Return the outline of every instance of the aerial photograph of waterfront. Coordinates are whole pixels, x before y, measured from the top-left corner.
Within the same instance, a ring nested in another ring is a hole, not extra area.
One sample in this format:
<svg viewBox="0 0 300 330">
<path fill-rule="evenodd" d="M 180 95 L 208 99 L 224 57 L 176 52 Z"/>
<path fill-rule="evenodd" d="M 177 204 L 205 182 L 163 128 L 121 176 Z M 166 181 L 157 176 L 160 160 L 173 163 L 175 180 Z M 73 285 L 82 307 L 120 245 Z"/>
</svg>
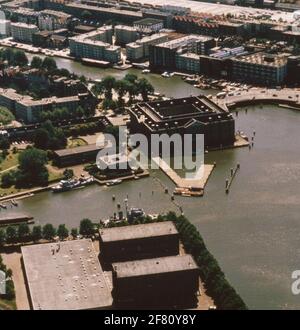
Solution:
<svg viewBox="0 0 300 330">
<path fill-rule="evenodd" d="M 0 310 L 166 310 L 173 311 L 188 310 L 193 312 L 227 310 L 300 310 L 300 152 L 298 139 L 300 123 L 300 0 L 0 0 Z"/>
</svg>

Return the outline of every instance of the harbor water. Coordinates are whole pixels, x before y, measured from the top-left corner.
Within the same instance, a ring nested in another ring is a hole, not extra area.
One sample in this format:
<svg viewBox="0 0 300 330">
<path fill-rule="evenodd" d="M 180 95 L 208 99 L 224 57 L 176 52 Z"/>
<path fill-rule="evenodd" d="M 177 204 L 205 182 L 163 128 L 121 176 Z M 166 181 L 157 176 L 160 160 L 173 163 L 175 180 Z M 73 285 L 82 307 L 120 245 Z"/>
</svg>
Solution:
<svg viewBox="0 0 300 330">
<path fill-rule="evenodd" d="M 196 225 L 204 239 L 208 248 L 217 259 L 230 282 L 239 293 L 251 309 L 265 308 L 286 309 L 300 308 L 300 296 L 293 296 L 291 289 L 292 280 L 291 273 L 300 268 L 300 187 L 299 183 L 300 173 L 299 129 L 300 125 L 300 112 L 269 105 L 265 106 L 248 107 L 247 111 L 241 108 L 236 119 L 236 130 L 241 130 L 251 139 L 255 130 L 253 149 L 247 147 L 206 153 L 206 163 L 216 162 L 217 165 L 208 181 L 204 196 L 200 198 L 175 197 L 175 201 L 181 205 L 186 216 Z M 33 215 L 37 224 L 53 223 L 55 225 L 65 223 L 69 229 L 78 226 L 81 219 L 90 218 L 96 222 L 117 212 L 117 202 L 124 210 L 124 199 L 128 197 L 130 206 L 141 207 L 148 213 L 160 213 L 178 209 L 172 202 L 170 196 L 164 192 L 164 185 L 169 187 L 169 191 L 173 191 L 174 185 L 161 171 L 154 171 L 149 178 L 124 182 L 120 185 L 109 187 L 94 185 L 78 190 L 57 194 L 46 192 L 19 201 L 18 211 Z M 164 79 L 157 75 L 145 75 L 158 90 L 168 96 L 180 97 L 199 94 L 199 90 L 185 83 L 178 77 Z M 96 80 L 111 72 L 84 66 L 78 63 L 58 58 L 58 65 L 77 73 L 82 73 Z M 225 182 L 230 176 L 230 169 L 235 167 L 240 162 L 240 168 L 231 186 L 229 194 L 225 194 Z M 115 77 L 121 77 L 128 72 L 112 70 Z M 140 71 L 133 69 L 129 72 L 136 72 L 141 75 Z M 112 201 L 112 195 L 116 195 L 116 200 Z M 10 212 L 9 208 L 0 212 Z"/>
</svg>

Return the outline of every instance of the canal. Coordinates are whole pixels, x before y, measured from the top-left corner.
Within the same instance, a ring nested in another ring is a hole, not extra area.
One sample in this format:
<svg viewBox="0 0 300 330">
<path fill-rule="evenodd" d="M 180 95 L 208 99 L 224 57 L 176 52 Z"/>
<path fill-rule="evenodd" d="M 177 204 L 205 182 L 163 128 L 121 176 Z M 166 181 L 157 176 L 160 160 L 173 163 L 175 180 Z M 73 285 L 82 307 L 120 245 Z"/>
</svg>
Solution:
<svg viewBox="0 0 300 330">
<path fill-rule="evenodd" d="M 241 108 L 236 119 L 236 129 L 244 132 L 251 138 L 255 130 L 254 146 L 251 150 L 244 148 L 211 152 L 206 155 L 206 162 L 211 163 L 216 161 L 217 165 L 210 178 L 203 198 L 176 197 L 175 199 L 183 208 L 185 215 L 197 226 L 209 249 L 217 259 L 231 284 L 235 287 L 250 308 L 300 309 L 300 296 L 293 296 L 291 289 L 291 273 L 300 267 L 300 162 L 299 141 L 300 114 L 296 111 L 280 108 L 273 105 L 261 107 L 248 107 L 247 111 Z M 37 223 L 44 224 L 48 222 L 55 224 L 65 223 L 70 229 L 78 225 L 81 219 L 87 217 L 96 221 L 106 217 L 117 211 L 116 203 L 120 202 L 124 210 L 123 200 L 128 196 L 130 206 L 141 206 L 149 213 L 159 213 L 177 209 L 163 189 L 159 180 L 171 190 L 175 186 L 163 173 L 157 171 L 148 178 L 126 182 L 118 186 L 108 187 L 91 186 L 81 190 L 57 194 L 46 192 L 20 201 L 18 211 L 25 212 L 34 216 Z M 176 97 L 198 94 L 199 90 L 185 83 L 178 77 L 164 79 L 159 76 L 150 74 L 146 76 L 160 92 Z M 71 71 L 94 78 L 101 78 L 108 73 L 121 78 L 127 71 L 105 70 L 90 68 L 68 60 L 58 59 L 58 65 L 66 68 Z M 230 167 L 235 167 L 238 162 L 242 166 L 234 180 L 229 194 L 225 195 L 225 180 L 230 176 Z M 112 194 L 116 194 L 116 202 L 112 201 Z M 131 72 L 140 74 L 140 71 L 132 69 Z"/>
</svg>

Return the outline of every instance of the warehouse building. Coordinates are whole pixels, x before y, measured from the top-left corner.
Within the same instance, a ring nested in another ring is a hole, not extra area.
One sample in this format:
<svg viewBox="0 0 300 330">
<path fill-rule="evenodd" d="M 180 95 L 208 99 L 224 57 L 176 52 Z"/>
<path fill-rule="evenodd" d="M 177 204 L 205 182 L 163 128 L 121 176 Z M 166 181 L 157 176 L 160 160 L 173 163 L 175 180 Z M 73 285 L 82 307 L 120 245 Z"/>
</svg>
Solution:
<svg viewBox="0 0 300 330">
<path fill-rule="evenodd" d="M 200 56 L 194 53 L 182 53 L 178 52 L 176 55 L 176 69 L 179 69 L 177 70 L 187 72 L 194 73 L 200 73 Z"/>
<path fill-rule="evenodd" d="M 131 260 L 160 257 L 170 255 L 177 255 L 179 252 L 179 235 L 174 223 L 169 221 L 167 222 L 161 222 L 128 226 L 102 229 L 100 231 L 100 254 L 104 261 L 108 263 Z"/>
<path fill-rule="evenodd" d="M 262 83 L 266 85 L 275 86 L 280 84 L 284 82 L 287 74 L 287 58 L 284 56 L 267 54 L 262 52 L 258 52 L 260 53 L 256 53 L 238 57 L 232 60 L 233 69 L 233 79 L 250 83 L 260 84 Z"/>
<path fill-rule="evenodd" d="M 233 145 L 235 140 L 235 123 L 232 115 L 226 112 L 221 108 L 205 96 L 202 95 L 198 96 L 163 101 L 145 102 L 134 105 L 129 109 L 130 117 L 130 133 L 142 133 L 147 136 L 150 144 L 152 134 L 166 134 L 171 135 L 175 133 L 184 136 L 184 134 L 190 134 L 194 137 L 198 134 L 204 134 L 204 142 L 205 148 L 220 148 Z"/>
<path fill-rule="evenodd" d="M 156 258 L 114 263 L 112 264 L 113 272 L 113 290 L 112 292 L 115 306 L 119 307 L 136 308 L 161 308 L 159 307 L 171 308 L 187 306 L 190 308 L 195 306 L 197 302 L 197 296 L 199 289 L 199 270 L 191 255 L 171 256 Z"/>
<path fill-rule="evenodd" d="M 72 310 L 95 309 L 109 309 L 112 305 L 112 297 L 110 289 L 103 272 L 91 240 L 87 239 L 68 241 L 54 243 L 38 244 L 21 247 L 22 257 L 22 261 L 31 308 L 34 310 Z"/>
<path fill-rule="evenodd" d="M 144 19 L 134 22 L 134 27 L 139 31 L 143 33 L 149 33 L 153 32 L 156 33 L 160 31 L 160 30 L 164 28 L 164 24 L 162 20 L 157 19 L 153 18 L 144 18 Z"/>
<path fill-rule="evenodd" d="M 102 148 L 101 148 L 95 144 L 89 144 L 91 145 L 79 146 L 81 147 L 62 149 L 54 151 L 54 160 L 55 164 L 59 167 L 64 167 L 95 161 L 98 153 Z"/>
</svg>

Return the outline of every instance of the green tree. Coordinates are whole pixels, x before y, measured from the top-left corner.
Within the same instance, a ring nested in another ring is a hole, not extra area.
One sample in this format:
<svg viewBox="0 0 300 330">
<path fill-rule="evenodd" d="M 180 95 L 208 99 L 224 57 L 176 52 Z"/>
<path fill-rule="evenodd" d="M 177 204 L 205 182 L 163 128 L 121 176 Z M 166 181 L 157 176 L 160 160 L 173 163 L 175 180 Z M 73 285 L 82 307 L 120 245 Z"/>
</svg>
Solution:
<svg viewBox="0 0 300 330">
<path fill-rule="evenodd" d="M 37 148 L 45 150 L 48 148 L 50 140 L 50 136 L 48 131 L 44 128 L 40 127 L 42 128 L 37 129 L 34 135 L 34 140 L 33 138 L 34 146 Z"/>
<path fill-rule="evenodd" d="M 7 137 L 1 137 L 0 140 L 0 149 L 6 149 L 6 150 L 10 148 L 10 143 Z"/>
<path fill-rule="evenodd" d="M 48 71 L 50 72 L 55 70 L 57 69 L 57 65 L 55 60 L 53 58 L 49 57 L 45 57 L 42 64 L 42 68 L 43 68 Z"/>
<path fill-rule="evenodd" d="M 88 236 L 93 234 L 94 232 L 94 227 L 92 221 L 90 219 L 84 218 L 80 223 L 80 227 L 79 231 L 81 235 Z"/>
<path fill-rule="evenodd" d="M 28 59 L 24 51 L 20 50 L 16 50 L 14 53 L 13 59 L 14 65 L 21 66 L 26 66 L 28 63 Z"/>
<path fill-rule="evenodd" d="M 30 232 L 30 229 L 28 225 L 26 224 L 20 224 L 18 228 L 18 237 L 20 240 L 24 240 L 25 239 L 29 236 Z"/>
<path fill-rule="evenodd" d="M 62 240 L 68 237 L 69 236 L 69 232 L 65 225 L 66 224 L 62 224 L 60 225 L 59 226 L 57 232 L 57 234 L 61 240 Z"/>
<path fill-rule="evenodd" d="M 124 80 L 126 80 L 131 83 L 134 84 L 136 83 L 137 79 L 137 75 L 131 73 L 127 73 L 124 78 Z"/>
<path fill-rule="evenodd" d="M 11 242 L 15 241 L 17 237 L 17 233 L 16 228 L 12 226 L 8 226 L 6 230 L 6 235 L 7 241 Z"/>
<path fill-rule="evenodd" d="M 37 56 L 34 56 L 31 61 L 31 66 L 32 68 L 36 68 L 38 69 L 42 68 L 43 61 L 41 57 Z"/>
<path fill-rule="evenodd" d="M 46 224 L 45 226 L 44 224 L 43 231 L 43 237 L 48 240 L 51 240 L 54 236 L 55 238 L 56 233 L 56 229 L 54 228 L 52 224 Z"/>
<path fill-rule="evenodd" d="M 137 85 L 137 91 L 142 95 L 143 101 L 147 101 L 148 99 L 148 94 L 153 93 L 154 91 L 154 87 L 149 83 L 147 79 L 143 78 L 139 79 L 138 78 Z"/>
<path fill-rule="evenodd" d="M 64 177 L 66 180 L 70 179 L 74 176 L 74 172 L 73 169 L 67 169 L 69 168 L 65 169 L 63 173 Z"/>
<path fill-rule="evenodd" d="M 8 188 L 14 185 L 15 183 L 15 171 L 10 171 L 2 174 L 1 179 L 1 187 L 4 188 Z"/>
<path fill-rule="evenodd" d="M 112 100 L 112 91 L 113 89 L 116 85 L 116 80 L 115 78 L 111 76 L 108 76 L 104 78 L 100 84 L 102 84 L 105 95 L 105 98 Z"/>
<path fill-rule="evenodd" d="M 37 241 L 41 239 L 42 237 L 42 228 L 39 224 L 38 226 L 34 226 L 32 230 L 32 236 L 34 241 Z"/>
<path fill-rule="evenodd" d="M 74 239 L 78 236 L 78 229 L 76 228 L 72 228 L 71 230 L 71 234 Z"/>
<path fill-rule="evenodd" d="M 6 232 L 2 229 L 0 229 L 0 247 L 4 245 L 6 241 Z M 1 265 L 1 261 L 0 263 Z"/>
<path fill-rule="evenodd" d="M 81 14 L 81 18 L 85 20 L 89 20 L 92 19 L 92 14 L 91 12 L 87 10 L 83 10 Z"/>
<path fill-rule="evenodd" d="M 16 184 L 18 187 L 38 185 L 46 185 L 48 182 L 49 173 L 45 165 L 47 164 L 47 155 L 45 151 L 39 149 L 33 148 L 29 148 L 20 153 L 18 158 L 19 162 L 19 170 L 17 174 L 16 180 Z"/>
</svg>

